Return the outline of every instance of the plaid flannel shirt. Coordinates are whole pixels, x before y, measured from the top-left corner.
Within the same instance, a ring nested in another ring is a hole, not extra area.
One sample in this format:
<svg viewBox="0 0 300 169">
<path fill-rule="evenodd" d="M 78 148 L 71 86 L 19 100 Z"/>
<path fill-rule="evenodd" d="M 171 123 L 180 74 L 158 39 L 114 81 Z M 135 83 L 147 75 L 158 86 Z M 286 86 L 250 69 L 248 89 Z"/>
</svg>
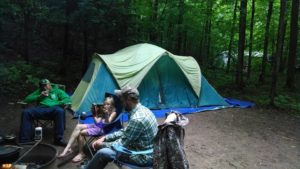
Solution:
<svg viewBox="0 0 300 169">
<path fill-rule="evenodd" d="M 149 109 L 139 103 L 133 110 L 129 112 L 129 119 L 127 127 L 116 132 L 110 134 L 106 136 L 104 144 L 105 147 L 110 147 L 114 144 L 120 144 L 125 147 L 131 150 L 138 151 L 145 150 L 153 148 L 153 140 L 157 133 L 158 127 L 157 129 L 158 124 L 154 115 Z M 146 163 L 152 160 L 152 153 L 147 155 L 130 155 L 130 159 L 141 165 Z"/>
</svg>

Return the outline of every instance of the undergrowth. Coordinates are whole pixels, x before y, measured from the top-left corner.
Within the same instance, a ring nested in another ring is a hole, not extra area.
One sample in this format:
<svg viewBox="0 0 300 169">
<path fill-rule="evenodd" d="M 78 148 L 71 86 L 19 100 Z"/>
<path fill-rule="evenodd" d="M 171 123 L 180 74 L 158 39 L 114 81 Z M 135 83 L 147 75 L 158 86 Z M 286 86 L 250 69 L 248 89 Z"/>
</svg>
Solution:
<svg viewBox="0 0 300 169">
<path fill-rule="evenodd" d="M 44 67 L 35 66 L 28 64 L 27 64 L 23 61 L 16 61 L 14 62 L 8 62 L 0 63 L 0 94 L 8 98 L 15 98 L 20 99 L 24 97 L 29 92 L 35 90 L 38 86 L 39 79 L 48 77 L 50 79 L 56 76 L 48 69 Z"/>
<path fill-rule="evenodd" d="M 202 72 L 211 84 L 223 97 L 235 98 L 237 99 L 250 101 L 255 103 L 259 107 L 270 107 L 270 98 L 269 96 L 271 84 L 271 77 L 269 71 L 266 75 L 265 83 L 262 84 L 258 82 L 258 76 L 253 76 L 249 79 L 244 78 L 245 86 L 243 89 L 238 89 L 235 84 L 234 72 L 227 73 L 222 69 L 207 69 Z M 275 99 L 275 108 L 284 109 L 295 114 L 295 115 L 300 117 L 300 86 L 296 85 L 296 88 L 292 90 L 285 87 L 285 78 L 284 74 L 280 74 L 278 80 L 277 88 L 277 93 Z M 299 84 L 300 84 L 299 76 L 300 77 L 299 71 L 296 75 L 296 84 Z M 253 74 L 258 75 L 260 72 L 253 72 Z"/>
</svg>

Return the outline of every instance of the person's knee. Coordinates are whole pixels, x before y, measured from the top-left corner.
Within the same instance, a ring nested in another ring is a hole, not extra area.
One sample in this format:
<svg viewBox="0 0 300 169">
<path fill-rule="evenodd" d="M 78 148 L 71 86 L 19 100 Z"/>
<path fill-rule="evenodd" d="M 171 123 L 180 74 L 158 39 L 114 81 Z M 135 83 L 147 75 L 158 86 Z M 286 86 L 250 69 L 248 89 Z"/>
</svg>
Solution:
<svg viewBox="0 0 300 169">
<path fill-rule="evenodd" d="M 103 150 L 105 149 L 101 149 L 97 151 L 95 155 L 95 157 L 99 157 L 97 158 L 101 157 L 105 157 L 107 155 L 106 151 Z"/>
<path fill-rule="evenodd" d="M 80 124 L 78 124 L 75 126 L 75 130 L 80 131 L 80 128 L 81 130 Z"/>
<path fill-rule="evenodd" d="M 64 115 L 65 111 L 64 113 L 64 109 L 58 106 L 55 106 L 54 108 L 56 113 L 60 115 Z"/>
<path fill-rule="evenodd" d="M 108 148 L 103 148 L 99 150 L 98 150 L 96 154 L 94 155 L 98 158 L 104 158 L 110 161 L 111 160 L 113 160 L 113 157 L 112 150 Z"/>
<path fill-rule="evenodd" d="M 80 130 L 79 134 L 82 136 L 86 136 L 87 134 L 86 130 Z"/>
<path fill-rule="evenodd" d="M 75 128 L 76 131 L 80 132 L 86 129 L 86 125 L 84 124 L 77 124 Z"/>
<path fill-rule="evenodd" d="M 22 111 L 22 115 L 25 116 L 29 116 L 31 113 L 30 109 L 25 109 Z"/>
</svg>

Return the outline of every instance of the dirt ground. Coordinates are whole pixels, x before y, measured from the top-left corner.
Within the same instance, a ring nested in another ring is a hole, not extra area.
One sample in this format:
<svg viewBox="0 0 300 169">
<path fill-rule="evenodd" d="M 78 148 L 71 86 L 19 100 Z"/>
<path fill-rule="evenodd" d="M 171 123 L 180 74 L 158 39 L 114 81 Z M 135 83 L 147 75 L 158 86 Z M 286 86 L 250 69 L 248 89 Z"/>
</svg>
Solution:
<svg viewBox="0 0 300 169">
<path fill-rule="evenodd" d="M 281 111 L 269 109 L 252 108 L 248 109 L 229 108 L 221 110 L 201 112 L 187 115 L 190 121 L 189 125 L 185 127 L 186 132 L 185 143 L 185 149 L 191 169 L 300 169 L 300 119 Z M 19 124 L 21 111 L 21 107 L 13 102 L 8 102 L 1 101 L 0 114 L 0 134 L 13 133 L 17 134 L 19 129 Z M 77 121 L 73 119 L 71 115 L 67 115 L 67 127 L 65 133 L 65 139 L 68 139 Z M 42 141 L 51 144 L 52 140 L 51 128 L 44 130 L 45 139 Z M 79 168 L 79 165 L 70 162 L 60 167 L 66 169 Z M 57 168 L 57 165 L 63 162 L 57 159 L 49 168 Z M 115 165 L 108 165 L 107 168 L 116 169 Z M 61 147 L 57 147 L 59 153 L 62 149 Z M 159 119 L 160 124 L 163 119 Z"/>
</svg>

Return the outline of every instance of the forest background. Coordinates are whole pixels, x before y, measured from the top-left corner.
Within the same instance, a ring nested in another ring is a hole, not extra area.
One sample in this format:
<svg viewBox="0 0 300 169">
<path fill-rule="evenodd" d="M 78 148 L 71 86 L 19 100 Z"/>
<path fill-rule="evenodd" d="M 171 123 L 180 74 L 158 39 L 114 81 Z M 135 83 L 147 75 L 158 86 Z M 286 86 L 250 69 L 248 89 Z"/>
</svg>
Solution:
<svg viewBox="0 0 300 169">
<path fill-rule="evenodd" d="M 299 0 L 171 0 L 57 0 L 0 0 L 0 100 L 15 101 L 21 99 L 37 86 L 38 79 L 46 77 L 54 82 L 65 84 L 69 93 L 73 92 L 87 68 L 93 53 L 109 54 L 128 46 L 140 43 L 150 43 L 161 47 L 174 54 L 192 56 L 197 60 L 203 73 L 222 96 L 252 101 L 258 106 L 277 108 L 296 115 L 300 117 L 300 58 L 299 53 L 300 47 L 299 36 Z"/>
</svg>

